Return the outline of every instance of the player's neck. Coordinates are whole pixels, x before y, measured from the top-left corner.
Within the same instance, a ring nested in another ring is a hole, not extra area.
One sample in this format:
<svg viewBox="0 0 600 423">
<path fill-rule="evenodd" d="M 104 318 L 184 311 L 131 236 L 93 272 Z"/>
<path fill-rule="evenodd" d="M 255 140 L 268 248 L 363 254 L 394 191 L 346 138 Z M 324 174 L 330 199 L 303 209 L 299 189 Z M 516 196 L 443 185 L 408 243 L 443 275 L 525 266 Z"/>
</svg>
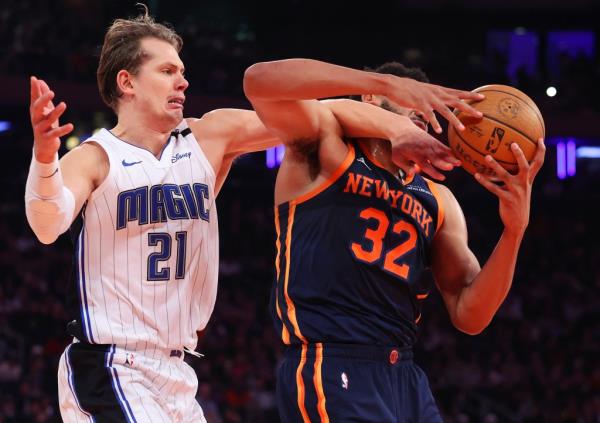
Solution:
<svg viewBox="0 0 600 423">
<path fill-rule="evenodd" d="M 359 141 L 363 149 L 365 149 L 372 159 L 374 159 L 376 163 L 391 173 L 397 175 L 400 168 L 392 161 L 391 146 L 390 142 L 387 140 L 372 138 L 366 138 Z"/>
<path fill-rule="evenodd" d="M 126 114 L 120 112 L 118 116 L 118 124 L 110 130 L 115 136 L 131 144 L 145 149 L 149 151 L 157 157 L 159 156 L 165 145 L 168 141 L 171 132 L 174 128 L 161 127 L 157 125 L 149 124 L 142 119 L 137 119 Z"/>
</svg>

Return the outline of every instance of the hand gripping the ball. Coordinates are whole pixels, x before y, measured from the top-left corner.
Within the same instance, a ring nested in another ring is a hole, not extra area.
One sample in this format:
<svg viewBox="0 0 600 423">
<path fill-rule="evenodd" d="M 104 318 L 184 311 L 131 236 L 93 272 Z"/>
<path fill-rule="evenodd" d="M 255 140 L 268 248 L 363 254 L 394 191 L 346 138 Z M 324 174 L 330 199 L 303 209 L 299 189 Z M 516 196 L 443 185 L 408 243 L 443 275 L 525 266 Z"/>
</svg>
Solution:
<svg viewBox="0 0 600 423">
<path fill-rule="evenodd" d="M 511 149 L 518 164 L 518 170 L 517 174 L 511 174 L 489 155 L 485 157 L 487 164 L 493 169 L 500 184 L 495 183 L 490 176 L 485 176 L 479 173 L 475 173 L 476 180 L 488 190 L 499 198 L 499 214 L 506 229 L 513 234 L 521 238 L 529 222 L 530 203 L 532 184 L 544 161 L 546 147 L 541 137 L 538 141 L 537 150 L 532 161 L 528 163 L 519 145 L 515 143 L 511 144 Z"/>
</svg>

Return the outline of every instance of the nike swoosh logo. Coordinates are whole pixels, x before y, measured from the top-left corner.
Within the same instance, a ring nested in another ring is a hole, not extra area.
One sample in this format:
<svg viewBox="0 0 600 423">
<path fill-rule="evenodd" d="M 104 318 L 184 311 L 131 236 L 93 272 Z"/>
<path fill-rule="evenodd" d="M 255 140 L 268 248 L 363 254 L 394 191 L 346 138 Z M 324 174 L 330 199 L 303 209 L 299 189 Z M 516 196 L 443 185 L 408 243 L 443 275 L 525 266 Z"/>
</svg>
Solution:
<svg viewBox="0 0 600 423">
<path fill-rule="evenodd" d="M 361 157 L 356 160 L 359 162 L 360 162 L 370 170 L 373 170 L 366 164 L 368 163 L 366 163 L 364 158 Z"/>
<path fill-rule="evenodd" d="M 122 165 L 126 167 L 135 165 L 136 164 L 142 163 L 142 161 L 130 162 L 126 162 L 123 158 L 122 163 Z"/>
</svg>

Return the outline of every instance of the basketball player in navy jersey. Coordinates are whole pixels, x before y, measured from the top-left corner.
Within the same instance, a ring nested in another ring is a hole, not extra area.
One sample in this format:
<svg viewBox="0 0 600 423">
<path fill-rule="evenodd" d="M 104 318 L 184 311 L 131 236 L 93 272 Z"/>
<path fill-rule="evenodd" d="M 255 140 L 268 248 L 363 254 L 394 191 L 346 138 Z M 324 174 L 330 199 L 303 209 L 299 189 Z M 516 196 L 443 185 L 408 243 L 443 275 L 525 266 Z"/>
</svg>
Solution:
<svg viewBox="0 0 600 423">
<path fill-rule="evenodd" d="M 33 156 L 26 188 L 26 214 L 31 227 L 42 242 L 51 243 L 71 225 L 75 238 L 75 273 L 71 292 L 74 306 L 68 330 L 75 340 L 63 353 L 59 367 L 59 402 L 64 422 L 200 422 L 205 420 L 195 397 L 198 382 L 193 371 L 183 360 L 183 351 L 193 353 L 197 342 L 197 331 L 204 328 L 212 312 L 216 295 L 218 267 L 218 236 L 215 200 L 234 158 L 246 152 L 261 150 L 280 143 L 252 111 L 226 109 L 213 111 L 199 119 L 184 119 L 183 113 L 187 83 L 179 53 L 182 41 L 172 29 L 156 23 L 147 13 L 132 20 L 117 19 L 106 33 L 97 74 L 100 95 L 118 116 L 116 127 L 102 130 L 58 160 L 60 138 L 73 130 L 72 124 L 59 125 L 58 120 L 67 107 L 64 103 L 53 105 L 54 93 L 43 80 L 31 77 L 31 120 L 34 132 Z M 363 136 L 366 117 L 374 121 L 367 124 L 377 130 L 366 135 L 388 137 L 404 147 L 403 156 L 434 172 L 451 168 L 457 163 L 446 147 L 427 134 L 398 129 L 407 126 L 407 120 L 369 105 L 356 105 L 350 100 L 323 105 L 346 126 L 348 136 Z M 424 84 L 416 85 L 397 78 L 387 81 L 394 91 L 410 88 L 427 110 L 438 110 L 462 98 L 476 98 L 471 94 Z M 356 70 L 358 84 L 374 80 L 370 74 Z"/>
<path fill-rule="evenodd" d="M 275 189 L 275 221 L 277 237 L 276 276 L 271 298 L 271 310 L 277 331 L 286 346 L 284 359 L 278 371 L 277 396 L 282 422 L 438 422 L 442 421 L 424 373 L 412 360 L 412 349 L 417 337 L 421 301 L 430 293 L 419 283 L 421 273 L 430 266 L 455 328 L 469 334 L 479 334 L 490 322 L 506 296 L 511 285 L 518 251 L 528 221 L 532 183 L 544 160 L 544 144 L 540 139 L 534 160 L 529 164 L 516 144 L 511 148 L 520 166 L 517 175 L 510 175 L 493 160 L 488 161 L 504 184 L 498 186 L 481 174 L 475 178 L 498 198 L 504 230 L 495 249 L 482 268 L 468 246 L 466 226 L 460 206 L 447 188 L 421 176 L 398 152 L 393 142 L 372 138 L 344 141 L 341 135 L 344 129 L 321 103 L 307 98 L 363 93 L 363 100 L 409 118 L 420 133 L 426 131 L 427 110 L 417 110 L 410 92 L 388 92 L 378 84 L 352 86 L 352 74 L 334 66 L 301 59 L 254 64 L 245 72 L 244 89 L 261 120 L 286 143 L 286 154 L 278 174 Z M 391 63 L 380 70 L 386 75 L 424 79 L 424 74 Z M 370 120 L 366 118 L 362 130 L 368 129 Z"/>
</svg>

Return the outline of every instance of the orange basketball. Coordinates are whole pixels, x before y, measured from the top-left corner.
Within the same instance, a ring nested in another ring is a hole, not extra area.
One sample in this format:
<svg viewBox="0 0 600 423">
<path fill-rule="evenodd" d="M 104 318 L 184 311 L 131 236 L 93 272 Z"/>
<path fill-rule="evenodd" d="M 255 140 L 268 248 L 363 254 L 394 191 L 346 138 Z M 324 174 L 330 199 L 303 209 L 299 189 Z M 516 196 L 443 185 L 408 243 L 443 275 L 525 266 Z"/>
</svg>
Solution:
<svg viewBox="0 0 600 423">
<path fill-rule="evenodd" d="M 486 85 L 473 90 L 485 94 L 485 100 L 470 103 L 473 107 L 483 113 L 483 118 L 475 118 L 457 110 L 455 112 L 461 122 L 465 125 L 466 129 L 462 133 L 450 125 L 448 135 L 449 144 L 465 170 L 472 174 L 477 172 L 486 175 L 492 176 L 496 173 L 489 167 L 484 159 L 487 154 L 491 155 L 502 167 L 515 174 L 518 170 L 518 165 L 510 147 L 511 143 L 517 143 L 523 151 L 527 160 L 531 162 L 537 148 L 537 140 L 545 135 L 545 128 L 542 116 L 537 106 L 529 97 L 519 90 L 509 86 L 501 85 Z"/>
</svg>

